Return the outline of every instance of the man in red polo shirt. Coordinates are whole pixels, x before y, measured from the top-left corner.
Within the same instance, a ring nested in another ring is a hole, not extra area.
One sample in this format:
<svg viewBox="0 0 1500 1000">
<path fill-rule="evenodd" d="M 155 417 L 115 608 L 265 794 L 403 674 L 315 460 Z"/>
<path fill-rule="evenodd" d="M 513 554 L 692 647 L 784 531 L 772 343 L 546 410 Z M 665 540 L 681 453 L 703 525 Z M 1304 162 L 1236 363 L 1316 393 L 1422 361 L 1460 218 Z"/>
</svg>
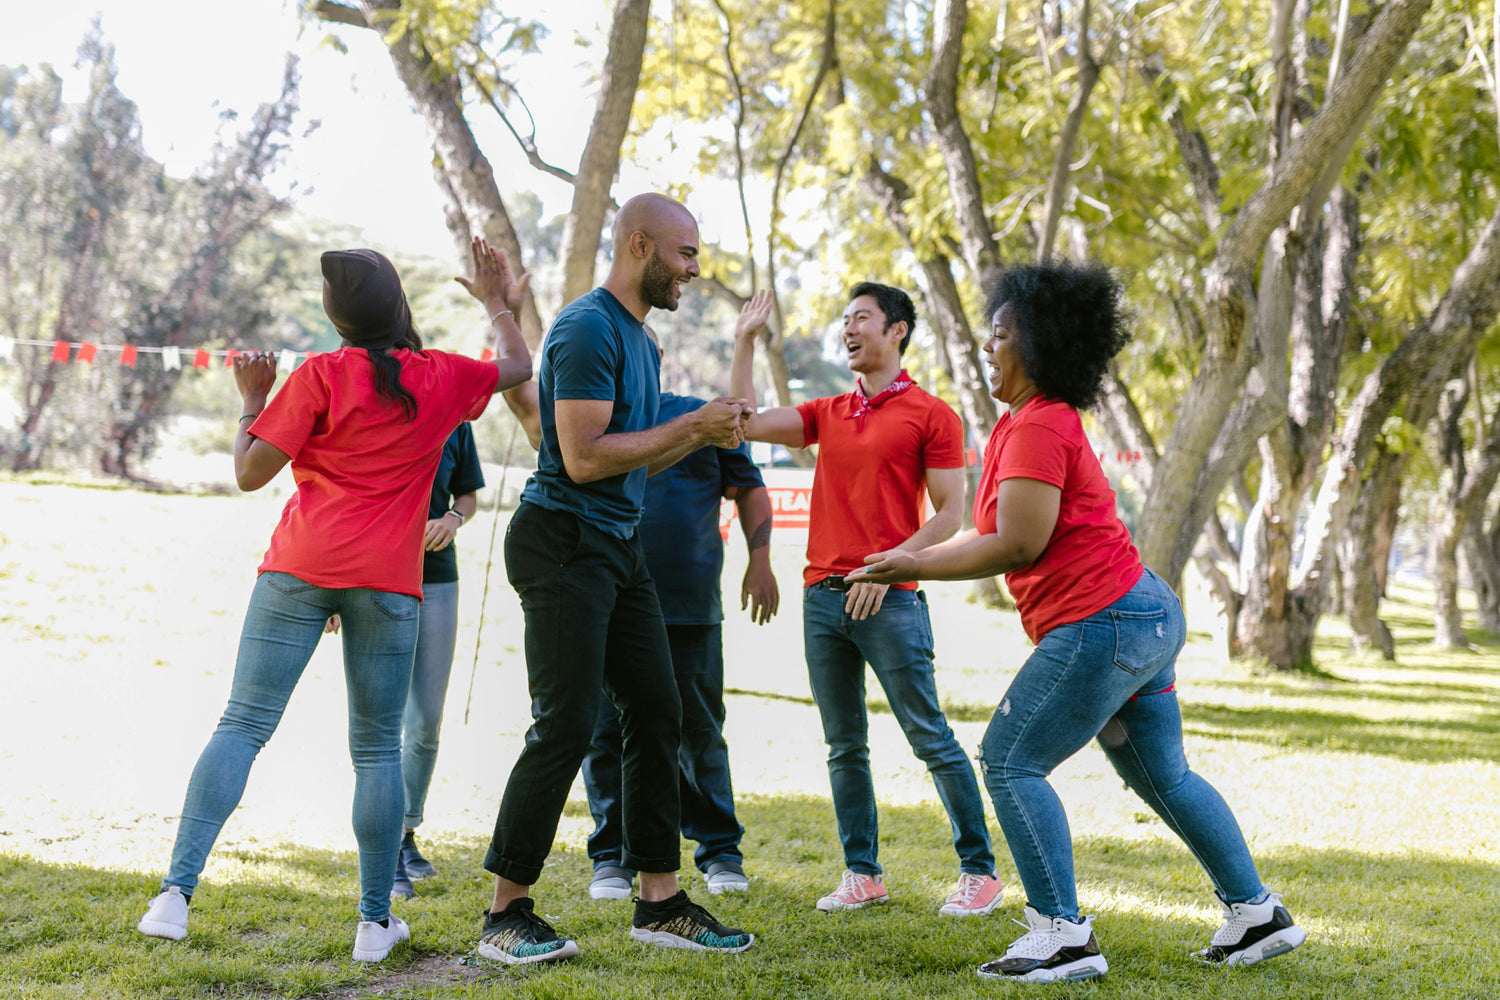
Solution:
<svg viewBox="0 0 1500 1000">
<path fill-rule="evenodd" d="M 843 317 L 844 344 L 858 384 L 849 394 L 812 400 L 797 407 L 765 409 L 749 419 L 745 437 L 796 448 L 819 445 L 811 504 L 803 605 L 804 645 L 811 687 L 824 728 L 832 795 L 846 866 L 840 885 L 815 903 L 824 912 L 858 908 L 888 899 L 878 859 L 878 821 L 869 761 L 864 666 L 870 664 L 915 754 L 927 765 L 951 822 L 961 876 L 938 912 L 954 916 L 989 914 L 1002 896 L 974 770 L 940 709 L 934 681 L 932 632 L 925 595 L 912 584 L 883 585 L 845 581 L 845 575 L 862 566 L 864 554 L 891 548 L 918 549 L 950 537 L 959 526 L 964 495 L 962 423 L 948 405 L 916 386 L 900 362 L 917 318 L 909 295 L 889 286 L 866 281 L 854 287 Z M 753 401 L 753 345 L 771 310 L 771 296 L 763 291 L 747 302 L 738 321 L 731 379 L 733 394 Z M 925 520 L 927 496 L 932 498 L 935 515 Z"/>
</svg>

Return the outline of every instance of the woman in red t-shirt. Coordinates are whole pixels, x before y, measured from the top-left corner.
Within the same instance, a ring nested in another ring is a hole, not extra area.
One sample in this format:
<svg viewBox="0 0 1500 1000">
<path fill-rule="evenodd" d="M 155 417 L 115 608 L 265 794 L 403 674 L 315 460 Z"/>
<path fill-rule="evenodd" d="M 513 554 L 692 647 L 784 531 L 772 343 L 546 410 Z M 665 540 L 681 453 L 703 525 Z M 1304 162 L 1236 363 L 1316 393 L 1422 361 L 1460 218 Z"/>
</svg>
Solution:
<svg viewBox="0 0 1500 1000">
<path fill-rule="evenodd" d="M 191 775 L 168 875 L 137 928 L 144 934 L 178 941 L 187 933 L 188 903 L 218 832 L 241 798 L 252 762 L 273 731 L 330 617 L 342 618 L 351 756 L 356 775 L 352 823 L 359 846 L 362 893 L 353 959 L 379 962 L 409 931 L 389 910 L 390 893 L 401 836 L 404 798 L 400 761 L 402 720 L 418 629 L 423 535 L 433 479 L 445 440 L 460 422 L 480 416 L 492 395 L 530 378 L 531 360 L 514 315 L 527 291 L 528 275 L 514 280 L 504 256 L 476 238 L 472 248 L 476 278 L 459 280 L 485 305 L 496 334 L 494 362 L 423 350 L 398 275 L 386 257 L 367 249 L 322 254 L 324 308 L 344 342 L 340 350 L 308 358 L 268 403 L 277 368 L 272 354 L 250 353 L 235 358 L 235 377 L 245 403 L 234 452 L 236 478 L 242 490 L 258 490 L 290 462 L 296 483 L 260 568 L 243 627 L 228 706 Z"/>
<path fill-rule="evenodd" d="M 1175 686 L 1175 662 L 1186 636 L 1181 604 L 1166 583 L 1141 563 L 1078 414 L 1098 400 L 1109 360 L 1129 341 L 1119 306 L 1120 288 L 1103 266 L 1055 263 L 1013 268 L 1002 275 L 988 302 L 987 379 L 993 397 L 1007 405 L 987 444 L 974 514 L 975 529 L 918 552 L 888 551 L 867 558 L 869 577 L 882 584 L 917 579 L 975 579 L 1004 573 L 1034 649 L 1002 699 L 980 746 L 981 769 L 1027 896 L 1027 932 L 1001 958 L 980 966 L 980 976 L 1028 981 L 1093 978 L 1108 970 L 1088 919 L 1078 913 L 1068 819 L 1046 776 L 1095 736 L 1119 775 L 1189 847 L 1208 873 L 1223 908 L 1224 922 L 1198 958 L 1214 964 L 1251 964 L 1290 950 L 1306 939 L 1283 905 L 1261 882 L 1235 818 L 1221 796 L 1186 764 Z"/>
</svg>

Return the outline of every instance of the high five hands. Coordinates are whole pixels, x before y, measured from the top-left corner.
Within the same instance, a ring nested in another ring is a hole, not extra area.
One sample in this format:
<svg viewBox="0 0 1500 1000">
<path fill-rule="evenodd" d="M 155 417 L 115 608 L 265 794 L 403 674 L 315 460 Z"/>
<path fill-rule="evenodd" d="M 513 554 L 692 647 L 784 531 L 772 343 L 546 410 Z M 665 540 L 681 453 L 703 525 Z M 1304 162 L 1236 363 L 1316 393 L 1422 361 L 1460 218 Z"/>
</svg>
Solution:
<svg viewBox="0 0 1500 1000">
<path fill-rule="evenodd" d="M 767 324 L 773 305 L 773 294 L 768 290 L 763 290 L 756 293 L 746 301 L 736 322 L 735 331 L 736 339 L 752 338 Z"/>
<path fill-rule="evenodd" d="M 474 273 L 473 280 L 460 276 L 455 278 L 470 294 L 481 302 L 493 317 L 497 312 L 508 309 L 514 314 L 520 310 L 529 287 L 530 273 L 524 273 L 518 279 L 514 275 L 505 251 L 491 246 L 483 237 L 473 237 L 470 247 Z"/>
</svg>

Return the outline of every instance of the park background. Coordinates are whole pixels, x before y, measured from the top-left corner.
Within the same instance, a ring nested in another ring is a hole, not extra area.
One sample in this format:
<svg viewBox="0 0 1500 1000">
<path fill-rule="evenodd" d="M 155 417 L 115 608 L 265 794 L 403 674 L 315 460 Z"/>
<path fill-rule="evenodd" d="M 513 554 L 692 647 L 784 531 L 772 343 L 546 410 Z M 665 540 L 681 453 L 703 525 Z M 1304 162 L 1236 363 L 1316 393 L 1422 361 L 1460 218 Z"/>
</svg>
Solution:
<svg viewBox="0 0 1500 1000">
<path fill-rule="evenodd" d="M 667 346 L 664 387 L 710 395 L 724 386 L 736 305 L 758 287 L 778 294 L 762 385 L 781 404 L 849 387 L 834 324 L 847 285 L 870 274 L 914 289 L 922 317 L 908 367 L 960 411 L 977 446 L 996 416 L 976 367 L 982 289 L 1001 265 L 1053 255 L 1102 258 L 1124 277 L 1135 332 L 1090 429 L 1147 563 L 1181 585 L 1192 634 L 1180 671 L 1189 754 L 1234 805 L 1268 881 L 1287 896 L 1312 942 L 1288 958 L 1228 976 L 1190 963 L 1219 916 L 1197 866 L 1088 749 L 1056 776 L 1077 836 L 1083 905 L 1098 914 L 1111 975 L 1063 992 L 1124 996 L 1500 996 L 1492 927 L 1500 908 L 1497 632 L 1500 628 L 1500 393 L 1493 326 L 1500 293 L 1495 5 L 1481 2 L 1197 3 L 581 0 L 540 11 L 481 0 L 254 3 L 212 12 L 182 3 L 60 3 L 21 11 L 0 35 L 0 459 L 0 635 L 9 721 L 0 734 L 0 992 L 21 997 L 352 996 L 970 996 L 974 965 L 1003 951 L 1020 891 L 987 921 L 940 921 L 932 911 L 954 873 L 940 808 L 872 688 L 872 738 L 894 903 L 879 913 L 828 919 L 809 906 L 840 869 L 816 719 L 801 666 L 796 532 L 773 542 L 784 613 L 760 630 L 731 609 L 726 630 L 731 744 L 754 891 L 715 907 L 763 937 L 742 963 L 643 953 L 624 939 L 625 910 L 587 900 L 582 795 L 564 818 L 544 909 L 585 948 L 560 970 L 501 971 L 467 959 L 487 885 L 477 863 L 527 717 L 515 600 L 488 554 L 530 460 L 501 406 L 476 425 L 493 488 L 459 541 L 464 584 L 459 651 L 427 830 L 443 873 L 404 909 L 416 937 L 376 970 L 346 961 L 354 882 L 342 682 L 334 643 L 319 650 L 212 861 L 189 939 L 178 948 L 140 939 L 132 928 L 166 860 L 185 778 L 224 701 L 244 601 L 289 480 L 247 497 L 227 487 L 236 397 L 223 361 L 230 350 L 282 351 L 286 366 L 337 343 L 318 307 L 317 251 L 372 244 L 397 259 L 429 343 L 478 355 L 484 322 L 451 279 L 471 232 L 508 247 L 536 276 L 523 327 L 534 345 L 552 314 L 601 274 L 612 204 L 641 189 L 669 190 L 701 216 L 706 273 L 677 313 L 652 317 Z M 998 586 L 931 586 L 940 688 L 961 741 L 973 745 L 1028 646 Z M 732 600 L 744 555 L 732 533 L 725 587 Z"/>
</svg>

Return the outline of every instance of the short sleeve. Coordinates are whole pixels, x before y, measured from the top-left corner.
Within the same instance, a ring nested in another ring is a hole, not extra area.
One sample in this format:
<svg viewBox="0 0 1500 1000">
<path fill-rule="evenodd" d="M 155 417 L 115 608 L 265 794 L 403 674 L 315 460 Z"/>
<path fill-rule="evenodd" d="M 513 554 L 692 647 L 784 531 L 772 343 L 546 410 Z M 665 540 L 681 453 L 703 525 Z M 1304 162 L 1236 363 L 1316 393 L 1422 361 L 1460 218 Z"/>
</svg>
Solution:
<svg viewBox="0 0 1500 1000">
<path fill-rule="evenodd" d="M 475 420 L 485 411 L 498 385 L 499 369 L 493 362 L 484 362 L 460 355 L 443 353 L 449 365 L 450 377 L 454 383 L 452 398 L 463 421 Z"/>
<path fill-rule="evenodd" d="M 1039 424 L 1022 422 L 1014 427 L 996 460 L 995 482 L 1016 478 L 1032 479 L 1061 488 L 1065 485 L 1072 447 L 1068 441 L 1054 429 Z"/>
<path fill-rule="evenodd" d="M 943 401 L 934 398 L 928 421 L 928 433 L 923 452 L 924 468 L 943 469 L 960 468 L 964 466 L 963 431 L 962 423 L 955 411 Z"/>
<path fill-rule="evenodd" d="M 819 418 L 823 416 L 823 411 L 826 399 L 821 398 L 799 404 L 796 408 L 803 421 L 805 443 L 807 447 L 819 442 L 818 429 Z"/>
<path fill-rule="evenodd" d="M 292 459 L 296 459 L 307 440 L 319 427 L 329 408 L 329 390 L 318 368 L 305 364 L 294 370 L 249 429 L 249 433 L 282 451 Z"/>
<path fill-rule="evenodd" d="M 609 324 L 591 311 L 584 310 L 566 315 L 556 322 L 547 337 L 545 356 L 550 368 L 553 399 L 614 400 L 616 392 L 617 373 L 622 363 L 621 347 Z"/>
<path fill-rule="evenodd" d="M 466 423 L 460 425 L 455 443 L 454 465 L 449 478 L 448 489 L 449 493 L 455 496 L 476 492 L 485 486 L 481 464 L 471 428 Z"/>
<path fill-rule="evenodd" d="M 734 449 L 717 449 L 717 455 L 720 473 L 720 493 L 731 487 L 749 488 L 765 486 L 759 468 L 751 461 L 748 444 L 742 444 Z"/>
</svg>

